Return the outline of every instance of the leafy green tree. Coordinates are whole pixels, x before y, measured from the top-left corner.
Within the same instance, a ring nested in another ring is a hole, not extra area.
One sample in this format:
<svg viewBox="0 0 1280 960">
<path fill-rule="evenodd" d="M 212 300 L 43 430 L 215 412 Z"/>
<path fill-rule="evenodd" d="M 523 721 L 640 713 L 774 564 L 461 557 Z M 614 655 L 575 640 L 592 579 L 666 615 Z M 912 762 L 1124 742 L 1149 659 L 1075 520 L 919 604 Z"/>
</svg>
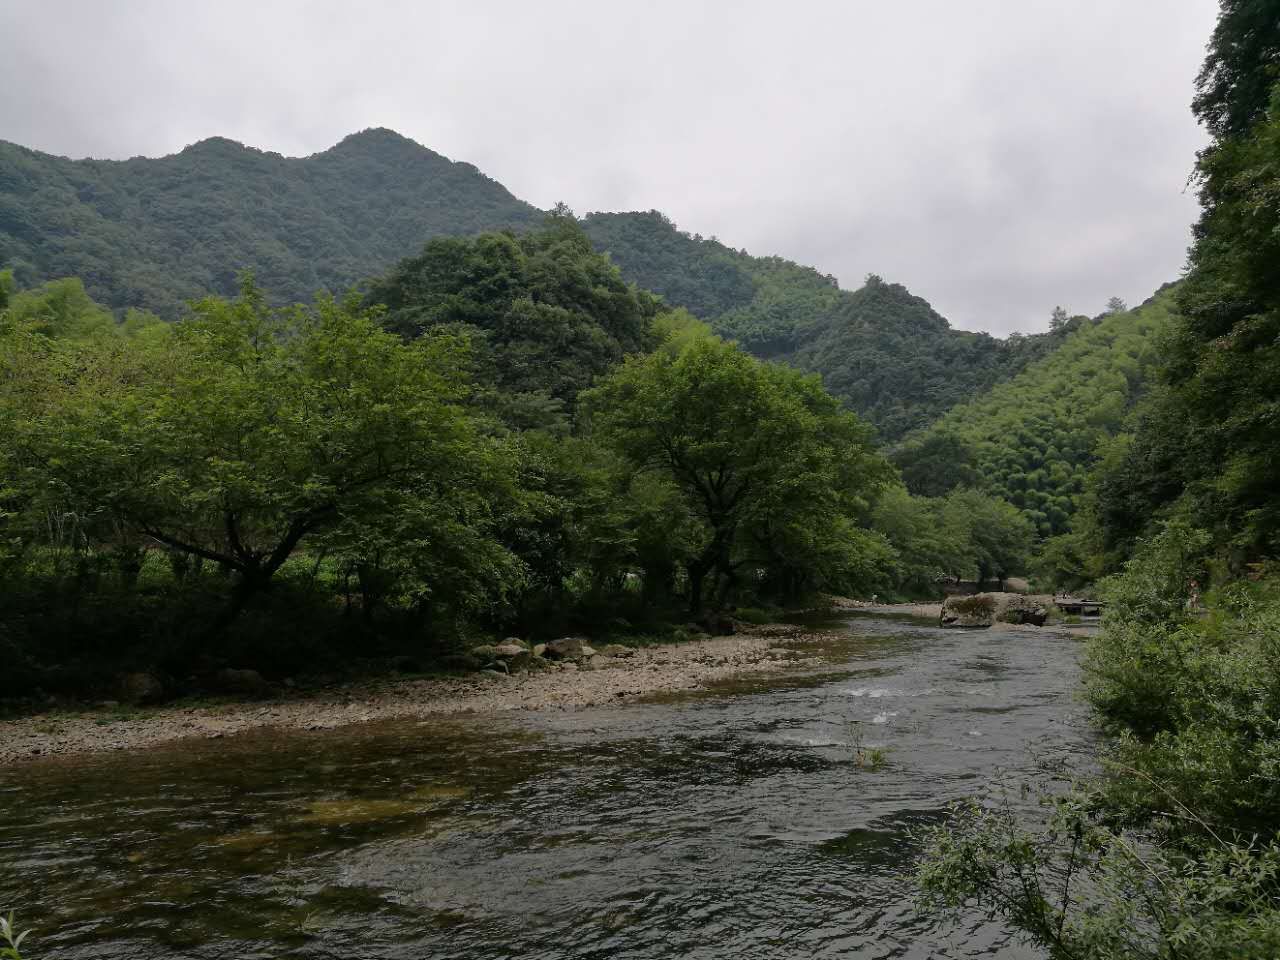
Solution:
<svg viewBox="0 0 1280 960">
<path fill-rule="evenodd" d="M 387 307 L 386 327 L 410 338 L 443 329 L 471 335 L 478 378 L 493 390 L 485 398 L 513 427 L 551 427 L 582 391 L 625 356 L 651 345 L 649 329 L 658 309 L 657 299 L 628 285 L 606 258 L 592 252 L 588 239 L 571 217 L 550 217 L 543 229 L 520 235 L 493 232 L 470 239 L 437 239 L 429 242 L 419 256 L 402 261 L 390 274 L 372 283 L 367 302 Z"/>
<path fill-rule="evenodd" d="M 684 561 L 692 613 L 703 610 L 705 579 L 715 573 L 730 590 L 739 582 L 746 537 L 753 534 L 757 545 L 779 543 L 771 538 L 785 531 L 794 535 L 811 512 L 827 510 L 829 518 L 881 481 L 886 469 L 871 449 L 865 427 L 839 409 L 815 380 L 752 359 L 734 345 L 702 337 L 677 348 L 631 359 L 585 397 L 592 435 L 621 455 L 636 471 L 652 471 L 676 485 L 700 525 L 695 547 Z"/>
<path fill-rule="evenodd" d="M 979 477 L 974 468 L 975 458 L 973 449 L 960 437 L 953 433 L 931 432 L 919 440 L 905 443 L 892 453 L 891 459 L 899 469 L 908 490 L 917 496 L 930 497 L 944 496 L 957 487 L 974 485 Z"/>
<path fill-rule="evenodd" d="M 974 490 L 957 490 L 947 497 L 943 507 L 950 529 L 967 531 L 968 559 L 976 573 L 979 588 L 994 576 L 1002 589 L 1007 576 L 1025 572 L 1033 551 L 1034 527 L 1017 508 L 1003 500 L 990 497 Z"/>
<path fill-rule="evenodd" d="M 182 324 L 156 328 L 141 340 L 92 345 L 53 360 L 73 371 L 61 393 L 33 408 L 21 440 L 27 465 L 39 488 L 68 501 L 80 516 L 96 516 L 176 553 L 211 561 L 237 574 L 229 617 L 265 587 L 303 543 L 336 536 L 364 560 L 368 542 L 394 509 L 397 525 L 415 530 L 415 542 L 429 537 L 425 509 L 445 528 L 477 509 L 472 499 L 504 472 L 501 448 L 483 437 L 459 404 L 466 397 L 465 358 L 455 340 L 426 338 L 408 346 L 379 328 L 376 314 L 325 298 L 306 308 L 272 309 L 251 283 L 237 301 L 204 300 Z"/>
</svg>

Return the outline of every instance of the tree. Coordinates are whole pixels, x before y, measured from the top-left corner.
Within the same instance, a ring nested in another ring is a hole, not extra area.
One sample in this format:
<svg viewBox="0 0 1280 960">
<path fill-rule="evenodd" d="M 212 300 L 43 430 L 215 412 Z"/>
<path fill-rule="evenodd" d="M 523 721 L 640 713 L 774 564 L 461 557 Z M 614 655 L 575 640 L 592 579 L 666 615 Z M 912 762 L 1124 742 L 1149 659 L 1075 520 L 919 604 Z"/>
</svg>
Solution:
<svg viewBox="0 0 1280 960">
<path fill-rule="evenodd" d="M 579 393 L 627 355 L 651 345 L 649 327 L 658 310 L 658 299 L 627 284 L 608 259 L 592 251 L 589 240 L 570 214 L 551 215 L 542 229 L 524 234 L 490 233 L 467 239 L 436 239 L 427 243 L 420 255 L 403 260 L 389 273 L 371 284 L 366 303 L 386 307 L 385 326 L 409 339 L 442 330 L 470 336 L 477 378 L 486 389 L 478 398 L 514 427 L 556 427 Z"/>
<path fill-rule="evenodd" d="M 755 545 L 773 544 L 783 528 L 794 534 L 807 511 L 840 510 L 887 473 L 883 463 L 871 450 L 867 428 L 839 409 L 814 379 L 754 360 L 733 345 L 704 336 L 644 357 L 634 357 L 584 397 L 592 435 L 614 450 L 637 471 L 652 471 L 674 483 L 700 524 L 694 544 L 683 564 L 688 581 L 690 611 L 697 616 L 703 609 L 705 579 L 714 572 L 731 590 L 745 561 L 744 533 L 755 532 Z"/>
<path fill-rule="evenodd" d="M 977 480 L 974 451 L 968 443 L 955 433 L 937 431 L 929 433 L 921 440 L 905 444 L 892 454 L 892 460 L 900 470 L 907 489 L 913 494 L 924 497 L 944 496 L 957 487 L 973 485 Z"/>
<path fill-rule="evenodd" d="M 1268 0 L 1222 0 L 1219 18 L 1209 42 L 1206 59 L 1196 79 L 1196 93 L 1193 103 L 1194 112 L 1218 142 L 1245 135 L 1267 113 L 1276 79 L 1275 64 L 1280 56 L 1280 37 L 1274 5 Z"/>
<path fill-rule="evenodd" d="M 1031 556 L 1034 539 L 1034 527 L 1014 506 L 1000 499 L 990 497 L 973 490 L 960 490 L 952 493 L 946 500 L 944 509 L 952 529 L 967 531 L 968 559 L 976 570 L 979 590 L 992 575 L 998 580 L 1002 590 L 1007 576 L 1024 572 Z"/>
<path fill-rule="evenodd" d="M 1121 298 L 1117 296 L 1113 296 L 1108 300 L 1105 312 L 1108 314 L 1114 314 L 1126 311 L 1128 307 L 1125 301 Z"/>
<path fill-rule="evenodd" d="M 1068 313 L 1062 306 L 1055 306 L 1051 312 L 1050 327 L 1050 331 L 1057 331 L 1063 328 L 1066 324 L 1068 320 Z"/>
<path fill-rule="evenodd" d="M 211 298 L 197 304 L 191 317 L 171 327 L 155 328 L 139 340 L 83 348 L 66 367 L 73 372 L 59 393 L 32 411 L 32 427 L 22 438 L 30 470 L 40 475 L 38 488 L 76 504 L 80 514 L 97 516 L 179 554 L 212 561 L 237 575 L 227 620 L 264 588 L 303 542 L 341 533 L 346 544 L 371 536 L 393 511 L 399 524 L 414 510 L 433 509 L 439 518 L 462 518 L 475 511 L 474 494 L 504 473 L 501 450 L 483 437 L 459 405 L 466 393 L 465 357 L 457 340 L 429 338 L 407 345 L 379 328 L 377 314 L 323 297 L 310 307 L 271 309 L 250 281 L 234 303 Z"/>
</svg>

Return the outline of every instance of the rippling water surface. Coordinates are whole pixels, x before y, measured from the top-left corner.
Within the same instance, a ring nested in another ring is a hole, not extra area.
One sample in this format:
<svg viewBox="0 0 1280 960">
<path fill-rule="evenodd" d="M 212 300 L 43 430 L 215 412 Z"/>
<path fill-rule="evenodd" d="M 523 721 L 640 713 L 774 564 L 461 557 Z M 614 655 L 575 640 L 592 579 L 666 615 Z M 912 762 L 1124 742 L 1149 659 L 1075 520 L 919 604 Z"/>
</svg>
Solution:
<svg viewBox="0 0 1280 960">
<path fill-rule="evenodd" d="M 913 910 L 914 832 L 942 820 L 948 803 L 1032 775 L 1045 760 L 1087 756 L 1092 741 L 1076 700 L 1078 641 L 1058 635 L 944 631 L 903 621 L 857 619 L 818 670 L 740 681 L 711 691 L 609 709 L 386 723 L 310 734 L 277 732 L 0 771 L 0 906 L 19 909 L 41 958 L 542 958 L 619 958 L 1036 957 L 1002 927 L 980 920 L 942 927 Z M 855 752 L 877 747 L 886 751 L 882 769 L 863 769 L 851 761 Z"/>
</svg>

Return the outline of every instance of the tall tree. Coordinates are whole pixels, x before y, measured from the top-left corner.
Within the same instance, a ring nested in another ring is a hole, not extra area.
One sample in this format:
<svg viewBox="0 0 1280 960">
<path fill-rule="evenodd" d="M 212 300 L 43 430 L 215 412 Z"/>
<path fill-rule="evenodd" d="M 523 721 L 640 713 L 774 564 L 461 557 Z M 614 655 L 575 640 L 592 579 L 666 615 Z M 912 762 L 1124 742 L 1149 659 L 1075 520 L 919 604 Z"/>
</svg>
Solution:
<svg viewBox="0 0 1280 960">
<path fill-rule="evenodd" d="M 700 524 L 695 546 L 684 562 L 691 612 L 698 614 L 703 609 L 705 580 L 713 573 L 730 585 L 738 578 L 747 531 L 755 530 L 766 543 L 780 544 L 784 528 L 795 534 L 806 510 L 826 511 L 829 521 L 847 511 L 848 498 L 867 493 L 888 476 L 883 460 L 873 454 L 867 428 L 839 409 L 814 379 L 751 359 L 734 345 L 708 337 L 697 337 L 644 357 L 634 357 L 585 397 L 592 433 L 623 456 L 638 471 L 654 471 L 677 485 Z"/>
</svg>

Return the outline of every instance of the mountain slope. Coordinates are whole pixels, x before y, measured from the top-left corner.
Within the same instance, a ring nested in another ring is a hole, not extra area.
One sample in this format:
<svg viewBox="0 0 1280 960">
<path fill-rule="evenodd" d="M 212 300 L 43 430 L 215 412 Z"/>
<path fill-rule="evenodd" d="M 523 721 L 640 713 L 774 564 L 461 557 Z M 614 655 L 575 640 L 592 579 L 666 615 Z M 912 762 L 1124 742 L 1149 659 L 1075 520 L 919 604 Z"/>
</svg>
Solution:
<svg viewBox="0 0 1280 960">
<path fill-rule="evenodd" d="M 1073 329 L 1056 351 L 980 397 L 953 408 L 935 424 L 908 440 L 895 458 L 908 461 L 930 446 L 939 450 L 967 449 L 972 461 L 968 465 L 981 488 L 1020 507 L 1046 536 L 1066 531 L 1085 486 L 1086 473 L 1100 455 L 1100 445 L 1123 430 L 1126 416 L 1143 392 L 1157 359 L 1157 339 L 1173 317 L 1173 286 L 1161 290 L 1138 308 L 1073 323 Z"/>
<path fill-rule="evenodd" d="M 68 160 L 0 141 L 0 265 L 11 266 L 23 286 L 62 276 L 80 276 L 92 297 L 114 308 L 137 306 L 175 317 L 186 300 L 211 293 L 233 294 L 238 271 L 250 267 L 274 300 L 308 300 L 322 287 L 336 292 L 387 267 L 434 236 L 471 234 L 488 229 L 529 226 L 541 221 L 542 214 L 466 163 L 455 163 L 389 130 L 366 130 L 311 158 L 287 158 L 219 138 L 204 140 L 168 157 L 122 161 Z"/>
<path fill-rule="evenodd" d="M 684 234 L 657 211 L 645 213 L 595 213 L 582 220 L 597 249 L 608 252 L 626 277 L 706 320 L 716 332 L 739 340 L 751 352 L 821 374 L 828 389 L 876 425 L 887 440 L 926 425 L 957 403 L 973 398 L 1049 353 L 1063 341 L 1063 332 L 997 339 L 986 334 L 956 330 L 925 301 L 898 284 L 890 284 L 873 275 L 858 291 L 841 290 L 834 278 L 778 257 L 754 257 L 713 240 Z"/>
<path fill-rule="evenodd" d="M 366 130 L 311 158 L 293 159 L 212 137 L 169 157 L 123 161 L 67 160 L 0 142 L 0 268 L 11 266 L 21 287 L 64 276 L 79 276 L 92 298 L 116 310 L 138 306 L 172 319 L 190 298 L 236 292 L 238 272 L 249 267 L 271 300 L 308 301 L 320 288 L 338 292 L 385 271 L 433 238 L 512 228 L 520 231 L 542 222 L 545 215 L 466 163 L 455 163 L 389 130 Z M 589 214 L 581 223 L 596 250 L 608 252 L 626 280 L 689 310 L 755 354 L 822 374 L 828 388 L 893 441 L 1012 375 L 1062 342 L 1059 333 L 1001 339 L 954 329 L 925 302 L 900 286 L 873 279 L 858 291 L 842 291 L 833 277 L 778 257 L 755 257 L 714 240 L 682 233 L 660 213 Z"/>
</svg>

